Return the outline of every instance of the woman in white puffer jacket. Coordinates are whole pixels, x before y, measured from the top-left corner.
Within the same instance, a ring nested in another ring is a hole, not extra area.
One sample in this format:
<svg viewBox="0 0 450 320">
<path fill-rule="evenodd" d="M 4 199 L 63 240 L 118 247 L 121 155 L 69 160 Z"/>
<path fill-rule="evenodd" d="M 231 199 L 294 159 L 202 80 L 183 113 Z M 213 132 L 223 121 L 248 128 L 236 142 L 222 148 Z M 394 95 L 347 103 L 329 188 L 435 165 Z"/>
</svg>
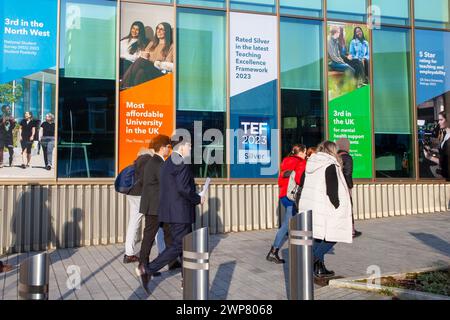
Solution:
<svg viewBox="0 0 450 320">
<path fill-rule="evenodd" d="M 352 210 L 349 191 L 343 174 L 339 156 L 337 154 L 337 148 L 335 143 L 330 141 L 325 141 L 318 146 L 318 152 L 309 158 L 306 166 L 305 175 L 305 180 L 299 204 L 299 212 L 313 210 L 313 231 L 314 243 L 313 247 L 314 259 L 314 273 L 316 277 L 329 277 L 334 275 L 334 272 L 326 269 L 324 262 L 324 256 L 337 242 L 352 243 Z"/>
</svg>

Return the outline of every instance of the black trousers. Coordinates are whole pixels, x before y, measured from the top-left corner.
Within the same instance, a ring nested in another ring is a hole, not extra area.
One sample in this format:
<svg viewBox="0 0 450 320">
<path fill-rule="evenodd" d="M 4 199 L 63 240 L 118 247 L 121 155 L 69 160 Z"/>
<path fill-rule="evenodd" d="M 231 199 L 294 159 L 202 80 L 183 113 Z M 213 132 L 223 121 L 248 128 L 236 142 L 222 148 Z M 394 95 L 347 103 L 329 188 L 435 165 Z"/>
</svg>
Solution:
<svg viewBox="0 0 450 320">
<path fill-rule="evenodd" d="M 122 83 L 122 87 L 125 88 L 133 87 L 151 80 L 161 76 L 164 74 L 160 70 L 155 67 L 153 62 L 143 58 L 138 58 L 126 71 L 123 76 Z"/>
<path fill-rule="evenodd" d="M 182 256 L 182 243 L 183 237 L 190 233 L 192 230 L 192 224 L 185 224 L 173 223 L 169 225 L 170 234 L 173 240 L 172 244 L 168 247 L 154 260 L 147 265 L 146 268 L 147 273 L 152 274 L 158 271 L 166 265 L 175 259 Z"/>
<path fill-rule="evenodd" d="M 356 59 L 349 60 L 348 58 L 344 58 L 344 61 L 348 64 L 353 68 L 355 69 L 355 75 L 357 79 L 360 79 L 365 80 L 366 76 L 368 76 L 369 75 L 365 72 L 365 68 L 364 65 L 360 60 Z"/>
<path fill-rule="evenodd" d="M 140 263 L 144 264 L 144 265 L 148 264 L 152 246 L 153 246 L 156 235 L 161 225 L 161 224 L 158 220 L 158 216 L 154 215 L 145 215 L 145 224 L 143 238 L 141 245 L 140 256 Z M 172 244 L 172 237 L 171 237 L 168 224 L 162 224 L 164 232 L 164 239 L 166 248 Z"/>
<path fill-rule="evenodd" d="M 9 153 L 9 164 L 11 167 L 14 154 L 14 150 L 13 147 L 12 142 L 10 143 L 1 139 L 0 140 L 0 164 L 3 164 L 3 152 L 5 147 L 8 149 Z"/>
</svg>

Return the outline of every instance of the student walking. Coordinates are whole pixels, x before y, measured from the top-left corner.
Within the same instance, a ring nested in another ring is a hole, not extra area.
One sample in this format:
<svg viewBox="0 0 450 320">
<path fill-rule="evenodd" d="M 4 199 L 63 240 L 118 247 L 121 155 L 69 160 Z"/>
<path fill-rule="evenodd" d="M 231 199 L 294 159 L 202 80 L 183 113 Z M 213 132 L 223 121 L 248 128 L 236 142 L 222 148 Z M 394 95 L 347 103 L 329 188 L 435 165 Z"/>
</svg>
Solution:
<svg viewBox="0 0 450 320">
<path fill-rule="evenodd" d="M 30 166 L 31 158 L 31 151 L 35 136 L 36 132 L 36 125 L 31 112 L 27 111 L 24 115 L 24 119 L 20 123 L 19 135 L 22 151 L 22 158 L 23 162 L 21 167 L 24 169 Z"/>
<path fill-rule="evenodd" d="M 136 238 L 143 215 L 140 211 L 140 205 L 143 183 L 144 168 L 147 162 L 151 159 L 154 152 L 150 149 L 143 148 L 139 152 L 135 161 L 135 179 L 136 183 L 126 196 L 130 210 L 130 215 L 126 234 L 125 249 L 125 254 L 123 258 L 123 263 L 139 262 L 139 258 L 137 255 L 137 251 L 135 247 L 136 243 Z M 149 147 L 151 149 L 151 143 Z"/>
<path fill-rule="evenodd" d="M 282 204 L 285 208 L 285 216 L 282 224 L 277 233 L 273 244 L 269 252 L 266 257 L 266 260 L 274 262 L 278 264 L 285 263 L 285 260 L 279 257 L 279 251 L 287 239 L 289 221 L 296 213 L 294 206 L 294 202 L 287 197 L 287 192 L 290 176 L 293 171 L 295 171 L 295 181 L 297 185 L 300 185 L 301 178 L 304 172 L 306 164 L 306 146 L 299 144 L 293 146 L 290 155 L 283 159 L 281 165 L 280 174 L 278 180 L 279 190 L 280 188 L 279 198 Z"/>
<path fill-rule="evenodd" d="M 46 121 L 40 125 L 39 136 L 39 140 L 42 146 L 45 166 L 46 170 L 51 170 L 53 163 L 53 152 L 55 144 L 55 129 L 54 116 L 51 112 L 46 115 Z"/>
<path fill-rule="evenodd" d="M 148 286 L 153 274 L 178 257 L 182 255 L 182 241 L 184 236 L 191 232 L 193 223 L 195 222 L 195 206 L 204 203 L 205 198 L 196 193 L 194 177 L 187 160 L 191 153 L 191 144 L 184 139 L 173 144 L 173 152 L 167 161 L 162 165 L 160 173 L 160 192 L 158 216 L 160 222 L 169 223 L 169 230 L 172 240 L 172 244 L 167 247 L 158 257 L 147 265 L 140 265 L 136 271 L 140 277 L 141 284 L 146 292 L 150 295 L 150 291 Z"/>
<path fill-rule="evenodd" d="M 143 178 L 143 185 L 139 212 L 145 215 L 145 224 L 144 233 L 141 245 L 139 266 L 148 264 L 151 251 L 156 235 L 162 232 L 161 225 L 163 225 L 164 231 L 164 239 L 159 238 L 169 247 L 172 243 L 168 225 L 159 223 L 158 214 L 160 191 L 160 170 L 165 160 L 169 155 L 172 147 L 170 138 L 165 135 L 157 135 L 152 141 L 152 146 L 155 152 L 154 156 L 145 163 Z M 181 264 L 175 259 L 169 266 L 169 271 L 177 267 L 181 267 Z M 160 254 L 164 249 L 158 248 Z"/>
<path fill-rule="evenodd" d="M 325 141 L 318 146 L 318 153 L 311 156 L 307 163 L 305 173 L 305 180 L 299 204 L 299 211 L 313 210 L 313 233 L 314 243 L 313 247 L 314 261 L 314 275 L 321 278 L 333 276 L 334 272 L 326 269 L 324 258 L 325 254 L 329 252 L 337 242 L 352 243 L 352 215 L 350 195 L 342 170 L 342 165 L 338 156 L 336 144 L 330 141 Z"/>
<path fill-rule="evenodd" d="M 13 131 L 16 123 L 13 117 L 8 115 L 9 116 L 5 115 L 0 118 L 0 169 L 4 166 L 3 162 L 4 158 L 4 148 L 7 147 L 9 154 L 9 167 L 13 166 L 12 165 L 14 155 L 13 138 Z"/>
</svg>

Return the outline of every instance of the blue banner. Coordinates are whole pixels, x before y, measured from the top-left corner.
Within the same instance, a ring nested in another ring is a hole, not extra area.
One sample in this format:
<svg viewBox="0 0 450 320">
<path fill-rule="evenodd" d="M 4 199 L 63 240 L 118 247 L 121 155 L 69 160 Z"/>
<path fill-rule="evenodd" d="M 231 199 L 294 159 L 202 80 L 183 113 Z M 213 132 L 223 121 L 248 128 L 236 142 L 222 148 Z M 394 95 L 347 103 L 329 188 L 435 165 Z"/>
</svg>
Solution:
<svg viewBox="0 0 450 320">
<path fill-rule="evenodd" d="M 0 15 L 1 26 L 0 39 L 0 83 L 6 83 L 32 74 L 56 66 L 56 44 L 57 22 L 57 0 L 23 0 L 19 1 L 15 0 L 2 0 Z"/>
<path fill-rule="evenodd" d="M 417 104 L 421 104 L 450 91 L 450 57 L 449 53 L 450 45 L 450 32 L 422 30 L 417 30 L 415 39 L 416 45 L 416 80 Z"/>
</svg>

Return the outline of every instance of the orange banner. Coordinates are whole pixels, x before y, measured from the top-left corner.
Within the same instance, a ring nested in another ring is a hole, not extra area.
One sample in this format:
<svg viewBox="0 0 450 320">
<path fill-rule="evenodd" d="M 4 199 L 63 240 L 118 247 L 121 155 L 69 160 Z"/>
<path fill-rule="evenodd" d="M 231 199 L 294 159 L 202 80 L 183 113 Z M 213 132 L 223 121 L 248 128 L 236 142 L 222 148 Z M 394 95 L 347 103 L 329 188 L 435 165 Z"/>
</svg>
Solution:
<svg viewBox="0 0 450 320">
<path fill-rule="evenodd" d="M 164 134 L 170 136 L 173 132 L 173 105 L 173 76 L 171 73 L 123 91 L 120 94 L 119 129 L 119 155 L 118 165 L 119 172 L 135 160 L 139 151 L 143 147 L 148 148 L 149 142 L 151 138 L 159 134 Z"/>
</svg>

